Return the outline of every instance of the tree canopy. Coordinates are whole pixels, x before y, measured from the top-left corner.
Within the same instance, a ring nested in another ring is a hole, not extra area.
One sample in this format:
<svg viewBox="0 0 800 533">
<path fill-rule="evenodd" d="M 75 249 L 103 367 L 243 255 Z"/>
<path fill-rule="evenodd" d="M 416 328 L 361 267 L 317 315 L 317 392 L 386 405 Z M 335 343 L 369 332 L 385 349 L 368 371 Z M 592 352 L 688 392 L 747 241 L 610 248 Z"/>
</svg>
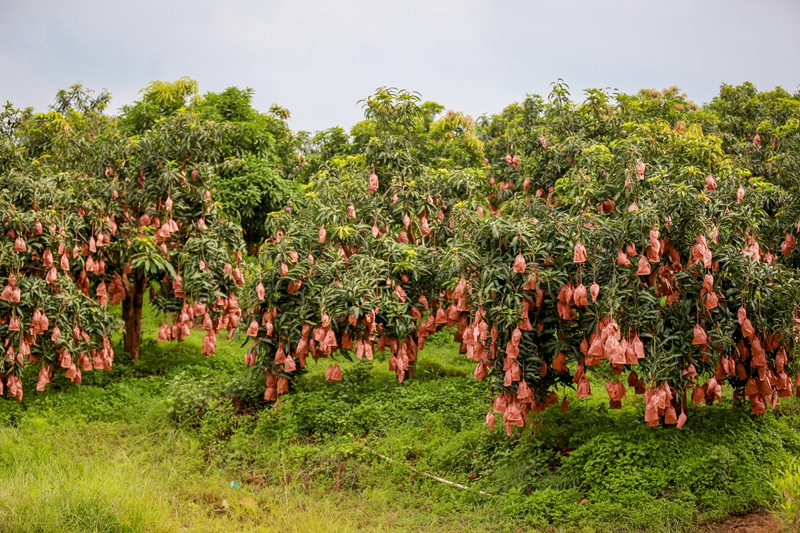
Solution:
<svg viewBox="0 0 800 533">
<path fill-rule="evenodd" d="M 547 100 L 533 96 L 477 123 L 476 138 L 487 155 L 482 164 L 448 167 L 419 148 L 426 107 L 414 93 L 382 89 L 364 102 L 366 121 L 353 128 L 354 143 L 318 171 L 290 212 L 274 216 L 271 237 L 261 250 L 261 272 L 247 288 L 247 307 L 256 306 L 244 322 L 254 342 L 245 360 L 267 371 L 267 399 L 286 391 L 308 356 L 371 357 L 389 347 L 389 366 L 404 380 L 425 337 L 443 326 L 456 326 L 455 340 L 477 364 L 474 377 L 488 381 L 496 395 L 486 421 L 492 427 L 497 414 L 509 430 L 529 423 L 535 413 L 558 401 L 558 389 L 576 386 L 579 397 L 590 394 L 586 371 L 602 375 L 614 408 L 626 394 L 626 385 L 645 395 L 647 424 L 684 424 L 686 398 L 703 403 L 720 399 L 723 381 L 734 387 L 736 401 L 748 399 L 754 414 L 794 391 L 798 280 L 794 260 L 797 200 L 795 163 L 797 98 L 779 90 L 767 97 L 746 87 L 727 88 L 706 109 L 694 104 L 675 88 L 615 96 L 588 89 L 584 103 L 574 103 L 564 82 L 556 82 Z M 768 100 L 771 105 L 748 105 L 724 106 L 724 100 Z M 340 371 L 332 365 L 328 379 L 340 379 Z M 758 138 L 756 119 L 767 139 Z"/>
<path fill-rule="evenodd" d="M 724 382 L 757 414 L 798 391 L 796 351 L 799 291 L 796 237 L 799 227 L 800 94 L 724 85 L 711 103 L 699 107 L 677 88 L 626 95 L 590 88 L 577 103 L 561 79 L 546 98 L 532 94 L 499 113 L 476 120 L 407 91 L 383 87 L 361 102 L 365 118 L 348 132 L 339 127 L 313 133 L 290 131 L 288 110 L 276 105 L 264 114 L 252 108 L 253 91 L 237 88 L 201 95 L 196 81 L 184 77 L 174 82 L 154 82 L 117 116 L 105 115 L 111 96 L 74 87 L 60 92 L 48 113 L 5 107 L 0 124 L 0 202 L 6 237 L 0 249 L 0 331 L 6 343 L 1 373 L 10 395 L 22 398 L 18 375 L 23 364 L 41 362 L 40 384 L 43 388 L 59 367 L 78 382 L 81 369 L 109 368 L 114 354 L 108 339 L 118 326 L 106 306 L 122 303 L 126 352 L 138 355 L 144 293 L 171 322 L 160 328 L 159 341 L 182 340 L 195 325 L 207 331 L 202 352 L 212 354 L 220 329 L 250 336 L 244 361 L 265 375 L 268 402 L 289 391 L 309 358 L 386 359 L 400 381 L 414 377 L 416 356 L 430 334 L 451 326 L 463 353 L 475 361 L 475 378 L 487 382 L 494 399 L 485 419 L 491 428 L 499 417 L 508 430 L 536 423 L 538 412 L 558 402 L 565 388 L 576 388 L 579 398 L 591 394 L 588 371 L 603 380 L 613 409 L 631 391 L 645 396 L 647 424 L 684 425 L 686 402 L 717 402 Z M 325 374 L 330 381 L 342 379 L 336 363 Z"/>
</svg>

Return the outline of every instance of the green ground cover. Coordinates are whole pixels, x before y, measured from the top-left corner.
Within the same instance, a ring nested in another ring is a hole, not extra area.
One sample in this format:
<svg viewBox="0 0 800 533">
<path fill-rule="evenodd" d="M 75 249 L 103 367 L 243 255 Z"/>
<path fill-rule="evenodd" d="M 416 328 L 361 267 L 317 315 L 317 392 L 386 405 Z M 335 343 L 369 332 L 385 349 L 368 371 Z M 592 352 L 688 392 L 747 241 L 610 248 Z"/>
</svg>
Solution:
<svg viewBox="0 0 800 533">
<path fill-rule="evenodd" d="M 43 393 L 36 393 L 34 368 L 28 367 L 25 402 L 0 401 L 0 532 L 122 531 L 141 532 L 204 531 L 497 531 L 691 531 L 701 522 L 780 505 L 772 483 L 800 454 L 800 403 L 785 399 L 777 410 L 757 420 L 725 399 L 720 405 L 691 407 L 685 430 L 649 428 L 643 423 L 643 399 L 631 396 L 620 410 L 609 412 L 602 382 L 593 382 L 594 397 L 579 401 L 568 391 L 571 408 L 564 414 L 556 407 L 544 412 L 542 429 L 508 437 L 500 424 L 493 433 L 483 423 L 490 397 L 485 385 L 471 379 L 472 364 L 440 333 L 421 354 L 417 379 L 399 385 L 384 364 L 345 363 L 342 383 L 325 383 L 326 360 L 312 365 L 293 392 L 273 407 L 258 406 L 263 386 L 242 363 L 242 339 L 220 340 L 217 357 L 200 356 L 201 332 L 195 331 L 186 343 L 154 344 L 159 317 L 147 310 L 142 360 L 135 362 L 118 355 L 112 372 L 88 372 L 79 387 L 60 377 Z M 419 474 L 421 470 L 492 495 L 461 491 Z"/>
</svg>

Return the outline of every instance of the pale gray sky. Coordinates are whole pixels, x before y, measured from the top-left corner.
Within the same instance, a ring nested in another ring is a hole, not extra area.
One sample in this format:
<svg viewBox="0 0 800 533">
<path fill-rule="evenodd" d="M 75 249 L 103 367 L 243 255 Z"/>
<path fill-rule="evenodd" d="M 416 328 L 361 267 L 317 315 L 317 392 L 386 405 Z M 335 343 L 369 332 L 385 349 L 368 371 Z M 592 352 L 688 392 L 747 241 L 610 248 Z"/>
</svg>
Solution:
<svg viewBox="0 0 800 533">
<path fill-rule="evenodd" d="M 45 110 L 57 90 L 79 82 L 92 89 L 109 89 L 114 109 L 137 98 L 137 91 L 153 80 L 170 80 L 187 75 L 199 80 L 201 91 L 218 91 L 232 85 L 255 88 L 255 107 L 265 111 L 273 101 L 292 110 L 292 129 L 321 129 L 335 125 L 350 126 L 363 116 L 356 102 L 383 85 L 419 91 L 423 97 L 476 116 L 497 111 L 530 93 L 548 94 L 549 83 L 560 77 L 568 83 L 576 100 L 585 87 L 611 87 L 625 92 L 678 85 L 699 103 L 715 96 L 721 83 L 754 82 L 761 90 L 780 85 L 794 93 L 800 84 L 800 0 L 498 0 L 312 1 L 256 0 L 226 1 L 200 0 L 0 0 L 0 101 Z"/>
</svg>

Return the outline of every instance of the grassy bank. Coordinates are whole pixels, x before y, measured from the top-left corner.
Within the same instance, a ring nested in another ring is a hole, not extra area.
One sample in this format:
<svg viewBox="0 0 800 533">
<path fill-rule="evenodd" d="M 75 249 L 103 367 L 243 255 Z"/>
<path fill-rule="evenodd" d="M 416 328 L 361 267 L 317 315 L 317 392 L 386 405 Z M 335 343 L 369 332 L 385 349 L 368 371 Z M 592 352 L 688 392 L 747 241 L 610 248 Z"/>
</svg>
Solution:
<svg viewBox="0 0 800 533">
<path fill-rule="evenodd" d="M 555 408 L 543 413 L 543 429 L 507 436 L 502 428 L 490 433 L 483 421 L 490 399 L 485 386 L 470 379 L 472 367 L 446 339 L 434 340 L 421 356 L 418 379 L 398 385 L 384 364 L 346 364 L 343 383 L 324 382 L 325 360 L 313 365 L 292 394 L 266 410 L 257 401 L 264 387 L 242 364 L 241 340 L 221 340 L 217 357 L 201 357 L 199 331 L 183 344 L 154 344 L 157 318 L 148 313 L 142 360 L 135 362 L 119 357 L 112 372 L 86 373 L 81 387 L 57 379 L 44 394 L 35 393 L 35 372 L 25 378 L 25 402 L 0 401 L 0 532 L 126 531 L 342 531 L 691 531 L 697 523 L 772 506 L 776 501 L 770 482 L 786 463 L 800 455 L 800 405 L 785 399 L 777 411 L 757 420 L 729 403 L 691 408 L 684 431 L 645 427 L 642 397 L 625 399 L 623 409 L 609 412 L 602 383 L 593 383 L 594 397 L 580 402 L 567 392 L 571 407 L 566 414 Z M 419 474 L 424 471 L 492 495 L 458 490 Z"/>
</svg>

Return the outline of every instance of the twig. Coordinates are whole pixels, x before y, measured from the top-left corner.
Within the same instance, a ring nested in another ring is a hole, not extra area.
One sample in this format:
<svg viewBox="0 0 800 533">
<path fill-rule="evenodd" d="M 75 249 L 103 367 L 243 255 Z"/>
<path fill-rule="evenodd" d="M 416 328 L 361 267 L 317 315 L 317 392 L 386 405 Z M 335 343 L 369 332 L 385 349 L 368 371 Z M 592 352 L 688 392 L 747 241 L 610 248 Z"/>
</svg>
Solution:
<svg viewBox="0 0 800 533">
<path fill-rule="evenodd" d="M 447 480 L 424 471 L 422 471 L 411 465 L 406 463 L 401 463 L 387 456 L 365 447 L 367 451 L 393 464 L 399 464 L 407 468 L 416 473 L 423 475 L 441 483 L 463 490 L 479 494 L 485 496 L 493 496 L 493 495 L 483 491 L 475 489 Z"/>
</svg>

